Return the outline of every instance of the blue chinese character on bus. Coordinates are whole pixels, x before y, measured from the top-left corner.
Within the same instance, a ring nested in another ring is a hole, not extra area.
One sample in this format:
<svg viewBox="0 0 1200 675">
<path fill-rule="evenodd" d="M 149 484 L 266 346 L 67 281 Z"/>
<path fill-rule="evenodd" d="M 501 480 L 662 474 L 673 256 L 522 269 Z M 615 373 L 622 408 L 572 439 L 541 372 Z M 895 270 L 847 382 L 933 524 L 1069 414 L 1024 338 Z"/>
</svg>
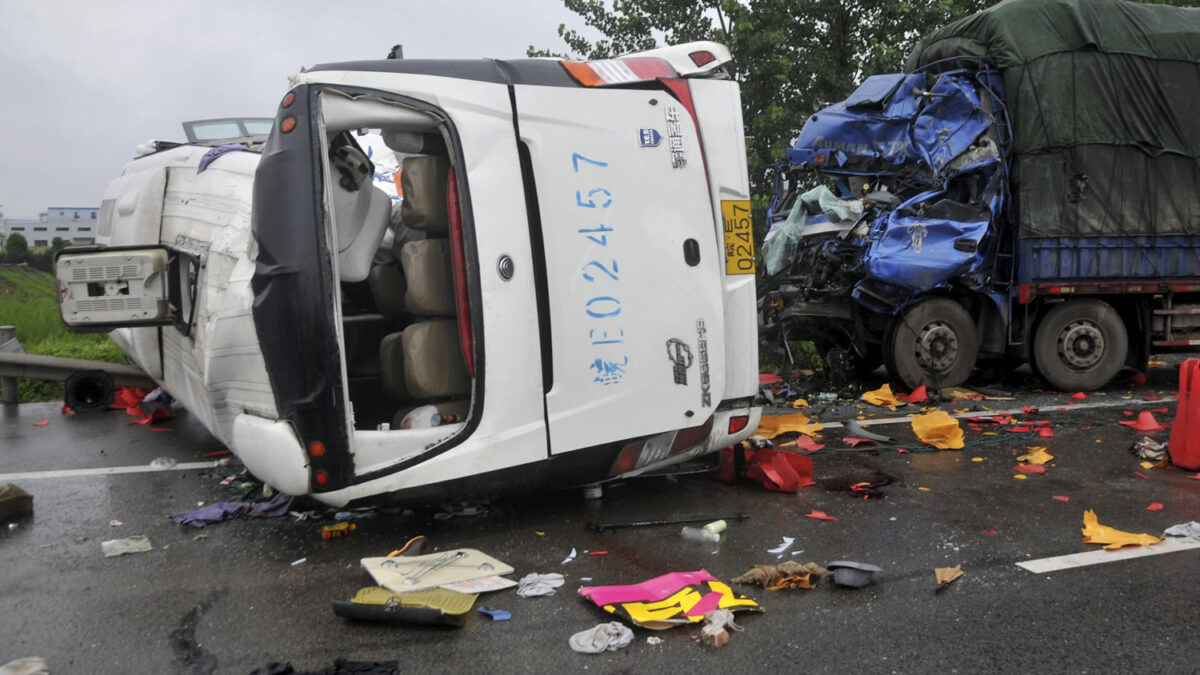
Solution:
<svg viewBox="0 0 1200 675">
<path fill-rule="evenodd" d="M 628 364 L 628 357 L 624 357 L 621 362 L 609 361 L 597 358 L 589 365 L 589 369 L 597 372 L 592 381 L 606 386 L 620 383 L 625 373 L 625 368 Z"/>
</svg>

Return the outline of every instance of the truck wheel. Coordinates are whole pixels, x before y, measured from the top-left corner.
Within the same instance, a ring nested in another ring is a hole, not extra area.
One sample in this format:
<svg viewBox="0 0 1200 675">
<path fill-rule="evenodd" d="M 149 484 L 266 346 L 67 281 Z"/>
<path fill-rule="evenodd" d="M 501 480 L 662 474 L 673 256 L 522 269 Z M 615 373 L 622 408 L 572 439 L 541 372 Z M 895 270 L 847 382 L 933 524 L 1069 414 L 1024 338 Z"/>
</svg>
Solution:
<svg viewBox="0 0 1200 675">
<path fill-rule="evenodd" d="M 1108 383 L 1120 370 L 1126 358 L 1128 339 L 1126 328 L 1121 318 L 1107 302 L 1094 299 L 1081 299 L 1064 302 L 1051 309 L 1038 324 L 1034 336 L 1034 363 L 1037 371 L 1047 382 L 1060 391 L 1092 391 Z"/>
<path fill-rule="evenodd" d="M 887 361 L 890 375 L 911 390 L 921 385 L 939 388 L 957 386 L 965 382 L 975 365 L 979 343 L 974 321 L 968 312 L 956 302 L 942 298 L 934 298 L 911 307 L 893 325 Z"/>
</svg>

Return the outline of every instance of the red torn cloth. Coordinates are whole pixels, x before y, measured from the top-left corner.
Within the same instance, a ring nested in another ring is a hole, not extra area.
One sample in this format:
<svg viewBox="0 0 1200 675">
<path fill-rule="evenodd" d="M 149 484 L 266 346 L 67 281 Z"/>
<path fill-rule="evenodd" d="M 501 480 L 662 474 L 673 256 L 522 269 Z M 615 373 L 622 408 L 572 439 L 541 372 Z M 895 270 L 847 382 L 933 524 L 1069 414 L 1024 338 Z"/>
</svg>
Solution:
<svg viewBox="0 0 1200 675">
<path fill-rule="evenodd" d="M 1069 502 L 1071 497 L 1063 495 L 1056 495 L 1051 498 L 1063 502 Z"/>
<path fill-rule="evenodd" d="M 776 374 L 770 373 L 759 373 L 759 382 L 760 386 L 763 386 L 771 384 L 779 383 L 783 381 L 782 377 Z"/>
<path fill-rule="evenodd" d="M 813 509 L 807 514 L 805 514 L 806 517 L 814 519 L 832 521 L 836 521 L 837 518 L 829 515 L 825 512 Z"/>
<path fill-rule="evenodd" d="M 812 478 L 812 460 L 808 457 L 804 457 L 791 453 L 764 448 L 753 452 L 747 451 L 747 477 L 760 481 L 769 490 L 796 493 L 800 487 L 814 485 Z"/>
<path fill-rule="evenodd" d="M 911 404 L 921 403 L 928 401 L 928 397 L 925 385 L 921 385 L 908 394 L 895 394 L 896 398 Z"/>
<path fill-rule="evenodd" d="M 1120 424 L 1133 428 L 1138 431 L 1143 432 L 1150 432 L 1162 430 L 1165 428 L 1159 424 L 1153 415 L 1149 410 L 1142 410 L 1134 421 L 1124 420 L 1119 421 Z"/>
</svg>

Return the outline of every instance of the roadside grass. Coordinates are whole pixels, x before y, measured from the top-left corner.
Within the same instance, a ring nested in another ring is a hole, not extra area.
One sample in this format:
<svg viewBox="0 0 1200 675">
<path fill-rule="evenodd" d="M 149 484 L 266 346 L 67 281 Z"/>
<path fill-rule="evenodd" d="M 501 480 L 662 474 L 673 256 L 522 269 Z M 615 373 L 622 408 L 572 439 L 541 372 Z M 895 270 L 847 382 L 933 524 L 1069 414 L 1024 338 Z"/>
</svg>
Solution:
<svg viewBox="0 0 1200 675">
<path fill-rule="evenodd" d="M 14 326 L 18 338 L 29 353 L 42 355 L 85 359 L 125 364 L 130 362 L 106 334 L 78 334 L 69 332 L 62 326 L 58 311 L 56 283 L 53 275 L 27 266 L 0 266 L 0 325 Z M 23 379 L 18 384 L 21 402 L 63 400 L 63 383 Z"/>
</svg>

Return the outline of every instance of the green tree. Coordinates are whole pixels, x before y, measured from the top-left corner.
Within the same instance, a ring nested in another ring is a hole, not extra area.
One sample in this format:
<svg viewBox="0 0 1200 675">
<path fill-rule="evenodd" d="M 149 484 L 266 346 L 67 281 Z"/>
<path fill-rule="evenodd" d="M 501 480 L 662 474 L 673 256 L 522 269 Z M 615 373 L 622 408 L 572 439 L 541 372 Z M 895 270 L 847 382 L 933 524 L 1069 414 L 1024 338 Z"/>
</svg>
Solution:
<svg viewBox="0 0 1200 675">
<path fill-rule="evenodd" d="M 67 247 L 71 244 L 61 237 L 56 236 L 52 239 L 50 248 L 51 252 L 57 252 Z"/>
<path fill-rule="evenodd" d="M 28 252 L 28 243 L 25 237 L 19 233 L 11 233 L 5 241 L 4 252 L 7 255 L 21 255 Z"/>
</svg>

